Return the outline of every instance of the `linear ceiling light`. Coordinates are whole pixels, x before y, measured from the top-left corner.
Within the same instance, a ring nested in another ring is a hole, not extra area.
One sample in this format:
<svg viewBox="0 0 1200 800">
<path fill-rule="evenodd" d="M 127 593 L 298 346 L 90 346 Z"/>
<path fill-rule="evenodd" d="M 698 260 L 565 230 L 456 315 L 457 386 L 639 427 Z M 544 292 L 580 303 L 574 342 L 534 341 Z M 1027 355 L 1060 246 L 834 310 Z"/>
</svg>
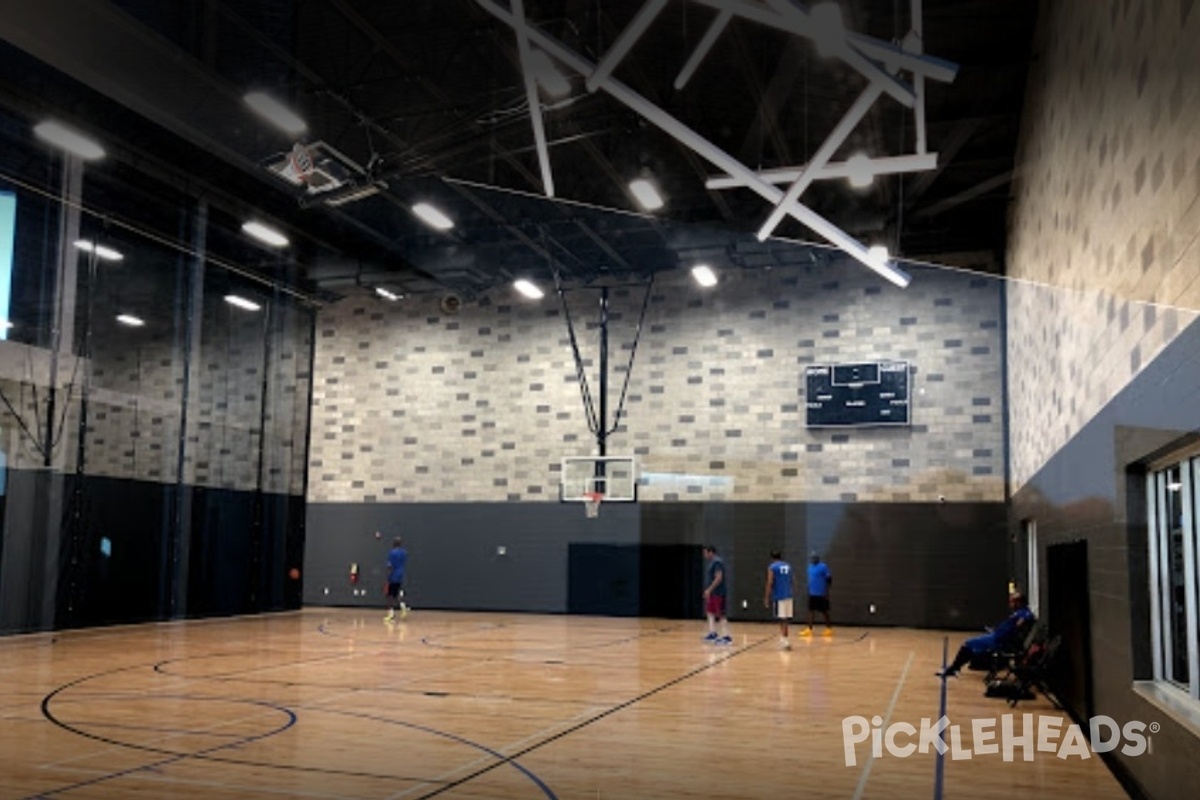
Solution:
<svg viewBox="0 0 1200 800">
<path fill-rule="evenodd" d="M 249 311 L 258 311 L 261 307 L 259 304 L 238 295 L 231 294 L 225 296 L 224 300 L 228 303 L 236 307 Z"/>
<path fill-rule="evenodd" d="M 655 186 L 650 180 L 643 178 L 633 180 L 629 184 L 629 188 L 635 199 L 645 210 L 650 211 L 661 209 L 666 204 Z"/>
<path fill-rule="evenodd" d="M 264 224 L 254 221 L 248 221 L 242 225 L 242 230 L 250 236 L 269 246 L 279 248 L 288 246 L 289 242 L 288 238 L 278 231 Z"/>
<path fill-rule="evenodd" d="M 532 299 L 540 299 L 544 296 L 544 292 L 534 283 L 526 279 L 518 279 L 513 283 L 514 288 L 520 293 L 526 297 Z"/>
<path fill-rule="evenodd" d="M 691 271 L 694 278 L 702 287 L 711 287 L 717 285 L 717 278 L 715 273 L 708 265 L 702 264 L 693 267 Z"/>
<path fill-rule="evenodd" d="M 307 123 L 293 111 L 271 96 L 262 92 L 249 92 L 244 97 L 244 101 L 258 114 L 281 130 L 293 136 L 298 136 L 308 129 Z"/>
<path fill-rule="evenodd" d="M 93 253 L 102 260 L 118 262 L 124 260 L 124 255 L 118 251 L 103 245 L 97 245 L 93 242 L 89 240 L 78 240 L 74 242 L 74 246 L 78 249 L 89 254 Z"/>
<path fill-rule="evenodd" d="M 55 120 L 46 120 L 34 126 L 33 131 L 36 136 L 46 142 L 81 158 L 85 160 L 96 160 L 104 157 L 107 153 L 98 142 L 82 133 Z"/>
<path fill-rule="evenodd" d="M 136 316 L 128 314 L 119 314 L 116 318 L 117 321 L 122 324 L 131 327 L 141 327 L 145 325 L 144 320 Z"/>
<path fill-rule="evenodd" d="M 389 290 L 383 287 L 375 287 L 374 292 L 377 295 L 389 301 L 396 301 L 403 298 L 403 295 Z"/>
<path fill-rule="evenodd" d="M 411 207 L 414 214 L 427 224 L 438 230 L 448 230 L 454 227 L 454 222 L 440 210 L 428 203 L 420 202 Z"/>
</svg>

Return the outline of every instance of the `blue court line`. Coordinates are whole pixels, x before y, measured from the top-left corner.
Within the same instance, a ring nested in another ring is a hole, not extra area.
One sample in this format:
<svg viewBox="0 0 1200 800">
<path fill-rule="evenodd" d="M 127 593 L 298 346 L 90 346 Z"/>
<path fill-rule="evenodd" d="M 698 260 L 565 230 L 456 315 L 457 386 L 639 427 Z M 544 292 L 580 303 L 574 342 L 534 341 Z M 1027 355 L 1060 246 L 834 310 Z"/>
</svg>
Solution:
<svg viewBox="0 0 1200 800">
<path fill-rule="evenodd" d="M 949 637 L 944 637 L 943 656 L 940 698 L 940 707 L 938 720 L 945 716 L 947 703 L 947 679 L 945 672 L 948 665 L 948 649 Z M 935 764 L 934 800 L 942 800 L 943 791 L 945 758 L 943 752 L 938 751 L 936 755 Z M 940 739 L 945 743 L 945 730 L 939 733 Z"/>
</svg>

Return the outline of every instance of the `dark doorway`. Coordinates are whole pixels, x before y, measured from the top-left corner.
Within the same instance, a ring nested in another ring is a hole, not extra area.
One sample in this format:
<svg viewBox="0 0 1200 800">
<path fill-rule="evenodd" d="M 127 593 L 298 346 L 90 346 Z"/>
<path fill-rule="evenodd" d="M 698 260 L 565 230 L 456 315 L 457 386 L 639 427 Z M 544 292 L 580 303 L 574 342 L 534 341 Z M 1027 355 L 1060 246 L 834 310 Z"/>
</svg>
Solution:
<svg viewBox="0 0 1200 800">
<path fill-rule="evenodd" d="M 1051 685 L 1058 698 L 1077 720 L 1087 720 L 1093 716 L 1092 676 L 1092 658 L 1090 642 L 1090 607 L 1087 545 L 1086 540 L 1048 546 L 1046 552 L 1046 565 L 1048 578 L 1047 619 L 1051 633 L 1062 636 L 1062 642 L 1050 676 Z"/>
<path fill-rule="evenodd" d="M 641 582 L 640 603 L 642 616 L 676 619 L 699 619 L 703 617 L 703 607 L 702 602 L 704 562 L 701 548 L 694 545 L 643 545 L 641 549 Z"/>
<path fill-rule="evenodd" d="M 637 545 L 585 544 L 570 544 L 568 552 L 568 613 L 613 616 L 634 616 L 638 615 L 639 589 L 639 554 Z"/>
</svg>

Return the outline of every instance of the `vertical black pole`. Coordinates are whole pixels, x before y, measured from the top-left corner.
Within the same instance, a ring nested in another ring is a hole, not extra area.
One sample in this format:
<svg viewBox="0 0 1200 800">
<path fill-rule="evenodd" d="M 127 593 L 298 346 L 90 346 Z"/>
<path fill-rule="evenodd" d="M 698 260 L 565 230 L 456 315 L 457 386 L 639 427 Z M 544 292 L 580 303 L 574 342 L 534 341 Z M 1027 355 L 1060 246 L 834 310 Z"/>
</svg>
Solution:
<svg viewBox="0 0 1200 800">
<path fill-rule="evenodd" d="M 609 318 L 608 287 L 603 287 L 601 291 L 599 334 L 600 338 L 599 355 L 599 406 L 598 425 L 596 434 L 599 451 L 598 455 L 602 457 L 607 455 L 607 443 L 608 415 L 607 411 L 608 401 L 608 326 Z"/>
</svg>

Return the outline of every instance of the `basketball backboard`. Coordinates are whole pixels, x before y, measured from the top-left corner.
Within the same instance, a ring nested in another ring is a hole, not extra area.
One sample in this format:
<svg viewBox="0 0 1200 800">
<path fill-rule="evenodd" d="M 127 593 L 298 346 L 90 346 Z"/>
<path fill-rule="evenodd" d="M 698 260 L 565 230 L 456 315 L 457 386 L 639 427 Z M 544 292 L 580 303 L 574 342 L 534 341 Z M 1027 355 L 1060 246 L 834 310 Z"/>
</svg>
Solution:
<svg viewBox="0 0 1200 800">
<path fill-rule="evenodd" d="M 635 502 L 637 498 L 637 470 L 635 456 L 583 456 L 579 457 L 563 457 L 562 462 L 560 489 L 560 499 L 564 502 L 587 502 L 591 493 L 603 494 L 603 502 Z"/>
</svg>

